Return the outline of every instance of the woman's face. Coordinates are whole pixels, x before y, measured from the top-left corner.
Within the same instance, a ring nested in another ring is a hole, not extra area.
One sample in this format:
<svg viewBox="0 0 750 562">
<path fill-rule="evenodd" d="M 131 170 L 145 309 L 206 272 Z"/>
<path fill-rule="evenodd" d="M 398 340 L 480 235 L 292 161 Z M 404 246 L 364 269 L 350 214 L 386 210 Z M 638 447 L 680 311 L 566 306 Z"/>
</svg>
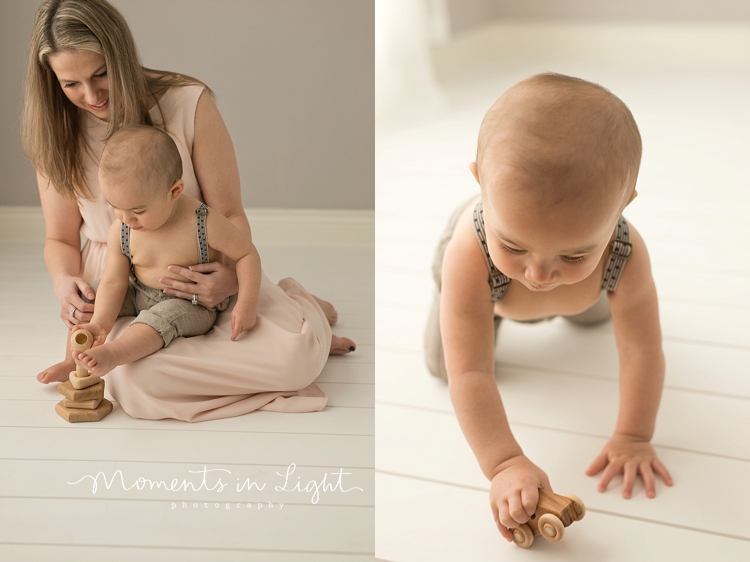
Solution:
<svg viewBox="0 0 750 562">
<path fill-rule="evenodd" d="M 106 64 L 103 56 L 92 51 L 81 50 L 79 51 L 62 51 L 49 56 L 48 61 L 60 84 L 63 92 L 73 104 L 91 113 L 98 118 L 107 120 L 109 111 L 109 88 Z"/>
</svg>

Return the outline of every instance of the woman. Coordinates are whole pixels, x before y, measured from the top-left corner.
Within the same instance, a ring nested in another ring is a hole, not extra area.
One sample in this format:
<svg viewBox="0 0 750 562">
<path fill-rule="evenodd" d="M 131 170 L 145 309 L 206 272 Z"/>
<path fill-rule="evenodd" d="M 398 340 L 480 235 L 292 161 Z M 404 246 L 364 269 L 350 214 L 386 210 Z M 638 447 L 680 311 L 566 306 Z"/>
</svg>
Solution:
<svg viewBox="0 0 750 562">
<path fill-rule="evenodd" d="M 91 319 L 93 306 L 82 299 L 95 297 L 87 282 L 101 277 L 106 251 L 106 232 L 116 216 L 99 192 L 97 173 L 99 156 L 106 140 L 122 125 L 136 123 L 161 127 L 175 139 L 183 160 L 185 192 L 225 215 L 249 238 L 252 234 L 242 207 L 237 163 L 229 134 L 205 84 L 193 78 L 142 67 L 128 24 L 117 10 L 105 0 L 48 0 L 37 11 L 28 62 L 23 123 L 23 148 L 35 166 L 46 227 L 45 259 L 60 305 L 60 315 L 69 330 Z M 179 340 L 170 347 L 132 365 L 120 366 L 107 377 L 107 387 L 126 412 L 134 417 L 151 419 L 170 418 L 198 421 L 239 415 L 260 408 L 279 411 L 310 411 L 323 409 L 327 398 L 313 383 L 330 353 L 346 353 L 354 349 L 353 341 L 331 335 L 329 324 L 335 323 L 337 313 L 331 304 L 316 299 L 290 278 L 274 285 L 264 277 L 256 327 L 240 341 L 229 342 L 229 315 L 221 314 L 213 331 L 205 336 Z M 171 274 L 186 281 L 164 276 L 165 292 L 211 308 L 238 291 L 235 270 L 218 262 L 190 268 L 170 267 Z M 67 354 L 66 360 L 39 374 L 40 383 L 65 380 L 74 366 Z M 110 336 L 116 338 L 128 323 L 120 320 Z M 80 249 L 80 232 L 89 239 Z"/>
</svg>

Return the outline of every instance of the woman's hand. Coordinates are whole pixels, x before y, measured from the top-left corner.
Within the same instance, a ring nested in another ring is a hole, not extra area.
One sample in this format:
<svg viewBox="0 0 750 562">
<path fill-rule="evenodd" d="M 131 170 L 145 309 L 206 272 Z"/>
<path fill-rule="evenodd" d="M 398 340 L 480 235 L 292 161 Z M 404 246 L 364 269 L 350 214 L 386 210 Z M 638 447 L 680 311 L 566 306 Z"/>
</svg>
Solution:
<svg viewBox="0 0 750 562">
<path fill-rule="evenodd" d="M 77 277 L 70 277 L 66 276 L 61 278 L 55 285 L 54 290 L 56 296 L 60 302 L 60 316 L 68 329 L 72 329 L 76 326 L 89 322 L 93 315 L 94 305 L 86 302 L 82 299 L 81 294 L 90 300 L 95 300 L 95 293 L 84 279 Z"/>
<path fill-rule="evenodd" d="M 198 264 L 186 268 L 176 265 L 168 266 L 169 271 L 180 275 L 192 281 L 192 283 L 183 282 L 167 277 L 160 278 L 160 282 L 167 287 L 162 291 L 166 294 L 173 295 L 190 301 L 195 293 L 198 297 L 198 304 L 210 308 L 216 306 L 228 297 L 238 293 L 238 283 L 236 273 L 233 269 L 218 262 L 212 262 L 205 264 Z"/>
</svg>

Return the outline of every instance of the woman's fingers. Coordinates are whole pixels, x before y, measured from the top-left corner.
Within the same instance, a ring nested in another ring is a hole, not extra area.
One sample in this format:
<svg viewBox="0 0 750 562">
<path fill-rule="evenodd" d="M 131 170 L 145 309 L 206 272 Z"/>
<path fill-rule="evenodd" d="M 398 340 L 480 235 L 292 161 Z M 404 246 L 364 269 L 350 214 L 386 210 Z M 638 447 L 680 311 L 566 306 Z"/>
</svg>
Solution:
<svg viewBox="0 0 750 562">
<path fill-rule="evenodd" d="M 218 262 L 209 262 L 211 263 L 199 264 L 193 265 L 189 267 L 189 271 L 193 272 L 197 272 L 202 274 L 211 273 L 219 270 L 222 265 Z"/>
<path fill-rule="evenodd" d="M 77 277 L 74 281 L 78 287 L 78 291 L 88 299 L 93 301 L 95 298 L 95 294 L 88 283 L 83 279 Z"/>
</svg>

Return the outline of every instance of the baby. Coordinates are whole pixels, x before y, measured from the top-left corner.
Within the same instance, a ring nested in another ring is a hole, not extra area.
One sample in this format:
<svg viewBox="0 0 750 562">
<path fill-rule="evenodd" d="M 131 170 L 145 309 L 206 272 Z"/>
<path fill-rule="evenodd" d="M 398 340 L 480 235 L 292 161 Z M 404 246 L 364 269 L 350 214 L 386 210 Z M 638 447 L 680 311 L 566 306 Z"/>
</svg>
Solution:
<svg viewBox="0 0 750 562">
<path fill-rule="evenodd" d="M 495 337 L 501 318 L 531 322 L 560 315 L 580 324 L 609 319 L 611 310 L 620 362 L 620 406 L 615 432 L 588 469 L 588 476 L 604 471 L 597 489 L 604 491 L 614 476 L 624 473 L 622 497 L 629 498 L 637 475 L 642 477 L 648 497 L 655 497 L 655 472 L 670 486 L 673 480 L 650 444 L 662 390 L 665 369 L 656 293 L 647 251 L 641 236 L 620 214 L 637 195 L 635 188 L 641 156 L 641 138 L 630 110 L 608 90 L 583 80 L 555 74 L 541 74 L 514 85 L 495 102 L 481 123 L 476 161 L 469 167 L 481 190 L 481 197 L 455 212 L 438 250 L 435 263 L 438 288 L 426 334 L 426 359 L 432 375 L 448 379 L 451 399 L 463 432 L 490 484 L 491 509 L 500 533 L 511 542 L 511 529 L 525 523 L 535 511 L 539 488 L 551 489 L 547 475 L 525 456 L 510 429 L 494 376 Z"/>
<path fill-rule="evenodd" d="M 211 329 L 217 318 L 217 307 L 207 308 L 190 301 L 164 294 L 160 280 L 170 264 L 191 264 L 217 261 L 220 253 L 235 261 L 239 292 L 231 318 L 231 341 L 255 325 L 261 278 L 260 258 L 255 246 L 220 213 L 211 211 L 198 200 L 183 194 L 182 161 L 174 141 L 163 131 L 149 126 L 131 125 L 119 129 L 107 142 L 100 160 L 99 177 L 102 194 L 113 208 L 118 219 L 110 227 L 107 243 L 107 259 L 102 279 L 91 284 L 96 293 L 96 304 L 91 322 L 75 328 L 89 330 L 95 338 L 94 347 L 84 352 L 71 352 L 75 363 L 98 375 L 104 375 L 119 365 L 130 363 L 167 346 L 175 337 L 203 335 Z M 119 339 L 104 343 L 118 316 L 137 316 Z"/>
</svg>

